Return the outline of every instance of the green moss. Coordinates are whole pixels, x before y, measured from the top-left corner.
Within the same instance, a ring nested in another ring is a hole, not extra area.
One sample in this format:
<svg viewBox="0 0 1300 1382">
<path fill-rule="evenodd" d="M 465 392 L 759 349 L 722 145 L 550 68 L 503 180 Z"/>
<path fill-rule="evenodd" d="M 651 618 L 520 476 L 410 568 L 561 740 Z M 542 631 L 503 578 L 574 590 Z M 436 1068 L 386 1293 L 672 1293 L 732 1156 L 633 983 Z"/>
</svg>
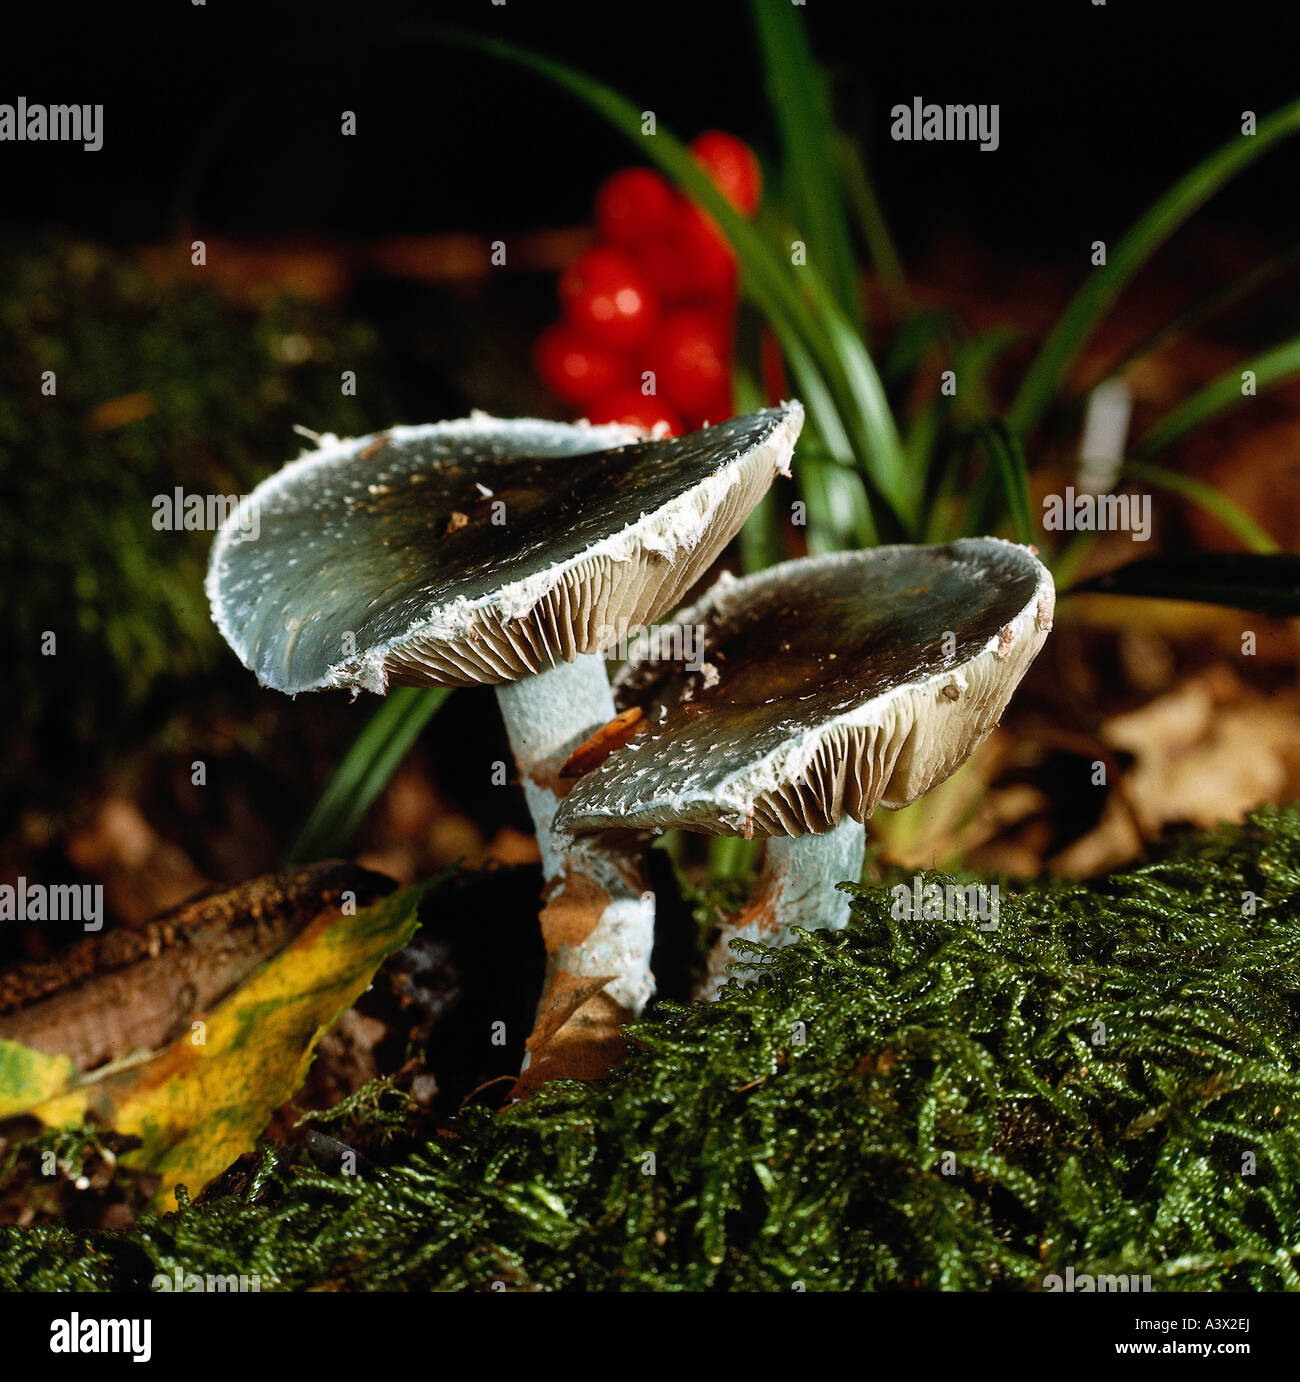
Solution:
<svg viewBox="0 0 1300 1382">
<path fill-rule="evenodd" d="M 846 933 L 811 935 L 784 952 L 761 955 L 762 979 L 708 1007 L 661 1006 L 636 1029 L 636 1052 L 608 1084 L 559 1086 L 507 1112 L 468 1111 L 450 1136 L 419 1146 L 365 1179 L 299 1168 L 272 1147 L 243 1191 L 141 1222 L 127 1235 L 76 1235 L 56 1226 L 0 1233 L 0 1284 L 10 1287 L 142 1285 L 153 1271 L 260 1273 L 264 1290 L 330 1283 L 355 1287 L 609 1289 L 1034 1289 L 1053 1271 L 1150 1274 L 1155 1288 L 1300 1288 L 1300 815 L 1262 812 L 1244 828 L 1186 842 L 1170 858 L 1091 887 L 1043 884 L 1003 893 L 998 927 L 893 919 L 886 891 L 860 892 Z"/>
<path fill-rule="evenodd" d="M 65 241 L 35 252 L 25 245 L 7 246 L 0 260 L 0 548 L 17 573 L 6 605 L 14 650 L 10 679 L 16 710 L 10 729 L 27 748 L 0 768 L 0 777 L 33 776 L 32 761 L 46 774 L 71 742 L 101 750 L 165 679 L 193 676 L 211 667 L 222 644 L 209 619 L 202 583 L 212 532 L 156 530 L 155 495 L 240 494 L 306 444 L 291 429 L 298 422 L 319 431 L 356 432 L 392 419 L 376 334 L 319 305 L 280 297 L 255 310 L 233 304 L 193 268 L 174 284 L 155 283 L 131 258 L 98 247 Z M 341 396 L 340 370 L 353 369 L 364 385 L 356 397 Z M 105 416 L 103 405 L 134 398 L 135 408 Z M 53 371 L 55 394 L 42 391 L 45 371 Z M 57 637 L 53 657 L 42 644 L 47 632 Z"/>
</svg>

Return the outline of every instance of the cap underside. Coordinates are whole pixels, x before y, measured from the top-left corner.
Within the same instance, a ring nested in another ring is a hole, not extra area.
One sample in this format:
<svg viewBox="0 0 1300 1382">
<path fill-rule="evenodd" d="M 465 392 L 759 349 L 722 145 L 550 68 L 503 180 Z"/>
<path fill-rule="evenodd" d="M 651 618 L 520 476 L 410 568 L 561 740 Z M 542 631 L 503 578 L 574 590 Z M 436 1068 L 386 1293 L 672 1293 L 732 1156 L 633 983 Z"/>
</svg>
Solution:
<svg viewBox="0 0 1300 1382">
<path fill-rule="evenodd" d="M 556 827 L 572 831 L 684 828 L 711 833 L 769 835 L 823 834 L 846 815 L 863 821 L 879 806 L 902 807 L 948 776 L 991 731 L 1050 628 L 1054 592 L 1050 576 L 1028 550 L 997 539 L 973 539 L 938 547 L 892 547 L 791 561 L 740 581 L 726 579 L 673 621 L 691 664 L 633 659 L 615 685 L 620 708 L 642 707 L 645 730 L 576 783 L 557 814 Z"/>
<path fill-rule="evenodd" d="M 512 681 L 629 637 L 680 598 L 736 532 L 779 468 L 786 468 L 803 411 L 793 403 L 678 438 L 654 441 L 628 429 L 475 417 L 332 444 L 285 467 L 245 501 L 256 513 L 258 537 L 240 541 L 238 513 L 215 543 L 207 581 L 214 617 L 231 646 L 264 684 L 289 693 L 343 685 L 381 691 L 392 683 L 464 685 Z"/>
</svg>

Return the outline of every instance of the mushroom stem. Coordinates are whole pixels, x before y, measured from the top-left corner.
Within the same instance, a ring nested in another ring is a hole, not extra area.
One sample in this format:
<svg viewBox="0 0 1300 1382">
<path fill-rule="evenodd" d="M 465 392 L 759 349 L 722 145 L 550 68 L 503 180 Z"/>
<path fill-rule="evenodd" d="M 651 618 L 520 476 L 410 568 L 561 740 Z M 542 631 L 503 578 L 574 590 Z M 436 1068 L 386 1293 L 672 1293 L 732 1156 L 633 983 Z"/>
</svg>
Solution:
<svg viewBox="0 0 1300 1382">
<path fill-rule="evenodd" d="M 534 823 L 544 874 L 542 929 L 548 960 L 543 990 L 516 1094 L 525 1092 L 546 1080 L 562 1077 L 591 1078 L 622 1057 L 621 1025 L 640 1014 L 655 987 L 650 967 L 655 907 L 640 857 L 555 833 L 552 827 L 555 812 L 569 785 L 558 775 L 569 753 L 616 714 L 604 660 L 596 655 L 579 655 L 574 661 L 497 688 L 497 698 Z"/>
<path fill-rule="evenodd" d="M 727 966 L 738 958 L 730 948 L 730 941 L 743 938 L 779 948 L 793 942 L 795 928 L 843 930 L 849 919 L 849 897 L 835 888 L 837 882 L 860 880 L 865 856 L 865 827 L 846 815 L 836 827 L 821 835 L 808 834 L 798 837 L 773 836 L 766 841 L 763 866 L 747 906 L 725 922 L 710 955 L 706 974 L 697 991 L 697 998 L 713 999 L 729 978 L 743 984 L 748 976 L 728 975 Z"/>
</svg>

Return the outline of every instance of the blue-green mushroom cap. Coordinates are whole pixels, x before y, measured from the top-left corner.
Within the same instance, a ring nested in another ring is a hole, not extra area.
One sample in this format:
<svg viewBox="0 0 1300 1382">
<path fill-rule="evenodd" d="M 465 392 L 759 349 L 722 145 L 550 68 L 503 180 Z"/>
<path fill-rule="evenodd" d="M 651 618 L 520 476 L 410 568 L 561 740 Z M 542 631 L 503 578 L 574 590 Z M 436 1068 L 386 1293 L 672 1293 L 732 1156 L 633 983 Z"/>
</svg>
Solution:
<svg viewBox="0 0 1300 1382">
<path fill-rule="evenodd" d="M 675 438 L 654 438 L 629 427 L 495 419 L 483 414 L 345 440 L 330 437 L 259 485 L 225 524 L 213 545 L 206 586 L 215 621 L 231 647 L 262 683 L 288 694 L 339 686 L 383 692 L 390 683 L 464 685 L 510 682 L 629 638 L 681 598 L 731 539 L 778 472 L 786 472 L 804 411 L 793 402 Z"/>
</svg>

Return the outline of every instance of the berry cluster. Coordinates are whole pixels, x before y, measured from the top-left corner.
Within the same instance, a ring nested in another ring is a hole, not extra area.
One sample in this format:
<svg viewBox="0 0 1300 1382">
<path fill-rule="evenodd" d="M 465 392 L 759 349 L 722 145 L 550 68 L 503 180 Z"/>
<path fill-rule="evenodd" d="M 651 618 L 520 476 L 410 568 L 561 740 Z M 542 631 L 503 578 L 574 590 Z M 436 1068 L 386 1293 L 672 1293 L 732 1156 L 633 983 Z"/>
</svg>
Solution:
<svg viewBox="0 0 1300 1382">
<path fill-rule="evenodd" d="M 714 220 L 650 168 L 629 168 L 614 173 L 601 185 L 594 203 L 600 243 L 578 255 L 561 276 L 558 288 L 564 319 L 546 329 L 535 344 L 535 364 L 549 390 L 596 422 L 621 422 L 650 429 L 661 425 L 672 435 L 732 416 L 731 366 L 736 304 L 736 261 Z M 712 130 L 694 140 L 690 149 L 728 201 L 747 217 L 758 209 L 762 177 L 754 153 L 739 138 Z"/>
</svg>

